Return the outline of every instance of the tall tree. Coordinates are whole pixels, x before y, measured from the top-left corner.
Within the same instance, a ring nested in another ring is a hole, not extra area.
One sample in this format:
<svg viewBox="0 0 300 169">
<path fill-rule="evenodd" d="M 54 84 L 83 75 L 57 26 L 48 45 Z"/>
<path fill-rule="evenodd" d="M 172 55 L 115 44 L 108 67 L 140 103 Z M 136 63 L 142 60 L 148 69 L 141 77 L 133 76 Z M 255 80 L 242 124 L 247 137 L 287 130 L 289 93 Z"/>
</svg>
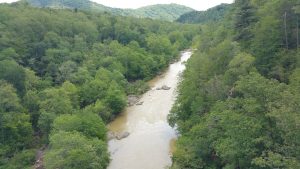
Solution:
<svg viewBox="0 0 300 169">
<path fill-rule="evenodd" d="M 251 31 L 251 27 L 252 27 L 256 20 L 255 13 L 255 9 L 251 4 L 251 0 L 235 0 L 234 6 L 235 4 L 235 9 L 234 28 L 236 33 L 235 36 L 235 40 L 240 41 L 243 43 L 245 48 L 249 43 L 249 41 L 253 36 L 253 35 Z"/>
</svg>

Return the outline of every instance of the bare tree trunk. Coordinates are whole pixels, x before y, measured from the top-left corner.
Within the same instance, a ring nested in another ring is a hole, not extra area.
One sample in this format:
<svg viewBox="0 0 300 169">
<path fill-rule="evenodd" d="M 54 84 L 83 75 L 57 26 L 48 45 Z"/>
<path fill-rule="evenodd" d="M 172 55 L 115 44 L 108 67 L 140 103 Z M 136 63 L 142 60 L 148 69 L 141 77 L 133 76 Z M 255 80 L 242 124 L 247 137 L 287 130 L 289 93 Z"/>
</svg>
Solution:
<svg viewBox="0 0 300 169">
<path fill-rule="evenodd" d="M 288 42 L 287 29 L 287 21 L 286 23 L 287 16 L 287 12 L 285 12 L 284 16 L 284 20 L 285 34 L 286 48 L 289 49 Z"/>
<path fill-rule="evenodd" d="M 297 14 L 297 50 L 299 47 L 299 16 Z"/>
</svg>

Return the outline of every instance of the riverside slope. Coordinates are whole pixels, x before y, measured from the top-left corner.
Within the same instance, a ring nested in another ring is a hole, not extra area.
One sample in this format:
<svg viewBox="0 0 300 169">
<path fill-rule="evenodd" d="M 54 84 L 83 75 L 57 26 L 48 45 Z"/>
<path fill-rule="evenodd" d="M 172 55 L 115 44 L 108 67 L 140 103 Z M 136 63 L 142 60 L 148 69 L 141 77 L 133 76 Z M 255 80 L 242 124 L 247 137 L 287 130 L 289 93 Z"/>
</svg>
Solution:
<svg viewBox="0 0 300 169">
<path fill-rule="evenodd" d="M 189 59 L 192 53 L 190 50 L 182 52 L 180 61 L 171 64 L 166 72 L 149 82 L 152 89 L 144 94 L 140 100 L 144 103 L 141 105 L 136 105 L 128 108 L 108 126 L 110 131 L 119 133 L 122 132 L 129 132 L 130 134 L 127 138 L 120 140 L 113 139 L 109 141 L 109 152 L 110 150 L 112 160 L 108 168 L 109 169 L 163 169 L 167 166 L 171 166 L 171 146 L 172 140 L 176 139 L 176 133 L 175 129 L 170 127 L 167 121 L 167 117 L 176 98 L 176 88 L 180 79 L 179 75 L 184 71 L 185 67 L 184 63 Z M 156 90 L 156 88 L 161 88 L 164 84 L 172 88 L 169 90 Z"/>
</svg>

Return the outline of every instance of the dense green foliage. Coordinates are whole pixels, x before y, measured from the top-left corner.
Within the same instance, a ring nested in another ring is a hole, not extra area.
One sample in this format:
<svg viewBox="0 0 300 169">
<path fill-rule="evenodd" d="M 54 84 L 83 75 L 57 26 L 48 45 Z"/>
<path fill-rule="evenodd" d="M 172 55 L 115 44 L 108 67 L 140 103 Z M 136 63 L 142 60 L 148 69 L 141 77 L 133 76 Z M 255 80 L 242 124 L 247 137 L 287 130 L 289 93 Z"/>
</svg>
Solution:
<svg viewBox="0 0 300 169">
<path fill-rule="evenodd" d="M 49 6 L 47 1 L 32 1 L 43 6 L 64 8 L 69 6 L 83 10 L 41 9 L 33 8 L 23 3 L 15 3 L 11 5 L 0 4 L 0 169 L 8 169 L 31 168 L 35 161 L 36 150 L 45 146 L 44 166 L 49 169 L 64 168 L 106 168 L 109 162 L 109 155 L 107 151 L 105 124 L 119 114 L 126 105 L 126 94 L 140 94 L 148 89 L 144 81 L 151 78 L 161 71 L 177 56 L 179 51 L 190 46 L 193 40 L 198 49 L 187 63 L 187 68 L 183 75 L 184 80 L 180 84 L 178 97 L 169 117 L 170 124 L 176 126 L 180 134 L 174 155 L 172 169 L 192 169 L 211 168 L 238 169 L 242 168 L 259 169 L 300 169 L 300 71 L 299 30 L 300 8 L 297 0 L 236 0 L 231 9 L 223 8 L 203 15 L 205 25 L 185 25 L 148 19 L 137 19 L 112 15 L 107 13 L 92 13 L 85 10 L 95 10 L 85 1 L 57 1 Z"/>
<path fill-rule="evenodd" d="M 105 124 L 121 112 L 126 105 L 126 94 L 140 94 L 147 89 L 144 80 L 150 79 L 165 68 L 172 60 L 176 58 L 180 50 L 188 47 L 200 27 L 167 22 L 116 16 L 106 13 L 94 13 L 70 10 L 41 9 L 31 7 L 23 3 L 9 4 L 0 4 L 0 156 L 0 169 L 8 169 L 30 168 L 33 164 L 35 159 L 35 151 L 41 147 L 46 147 L 44 160 L 46 168 L 106 168 L 109 162 L 106 141 L 106 129 Z"/>
<path fill-rule="evenodd" d="M 133 14 L 128 14 L 129 16 L 140 17 L 145 17 L 155 19 L 165 20 L 169 21 L 173 21 L 179 18 L 182 14 L 194 11 L 194 9 L 181 5 L 176 4 L 172 3 L 173 4 L 160 4 L 143 7 L 137 9 L 130 12 Z"/>
<path fill-rule="evenodd" d="M 174 4 L 162 4 L 154 5 L 143 7 L 136 9 L 129 9 L 113 8 L 98 4 L 89 0 L 22 0 L 27 2 L 36 7 L 63 9 L 63 8 L 72 9 L 76 9 L 88 11 L 101 12 L 108 12 L 114 14 L 114 15 L 131 16 L 139 18 L 145 18 L 158 19 L 168 21 L 173 21 L 180 17 L 183 14 L 189 12 L 194 11 L 193 9 L 182 5 Z"/>
<path fill-rule="evenodd" d="M 59 132 L 51 136 L 50 141 L 51 142 L 50 147 L 51 151 L 46 154 L 45 161 L 45 167 L 51 169 L 63 168 L 70 169 L 78 168 L 87 169 L 104 169 L 107 167 L 109 160 L 107 153 L 106 143 L 101 140 L 95 139 L 91 139 L 93 140 L 87 138 L 83 135 L 79 133 L 75 132 Z"/>
<path fill-rule="evenodd" d="M 232 7 L 230 4 L 223 4 L 216 6 L 205 11 L 192 11 L 184 14 L 179 17 L 176 21 L 182 23 L 189 23 L 193 24 L 200 23 L 202 24 L 210 22 L 214 22 L 219 21 L 225 18 L 226 14 L 229 12 Z"/>
<path fill-rule="evenodd" d="M 173 156 L 173 169 L 194 169 L 211 168 L 238 169 L 242 168 L 259 169 L 293 169 L 300 168 L 300 85 L 299 81 L 300 77 L 299 71 L 300 55 L 297 45 L 298 29 L 297 25 L 299 13 L 297 4 L 298 0 L 281 0 L 271 1 L 249 0 L 235 0 L 234 8 L 225 19 L 218 23 L 203 25 L 198 49 L 187 64 L 187 69 L 183 75 L 184 79 L 180 85 L 178 98 L 169 117 L 170 124 L 176 124 L 181 135 L 177 142 L 177 149 Z"/>
</svg>

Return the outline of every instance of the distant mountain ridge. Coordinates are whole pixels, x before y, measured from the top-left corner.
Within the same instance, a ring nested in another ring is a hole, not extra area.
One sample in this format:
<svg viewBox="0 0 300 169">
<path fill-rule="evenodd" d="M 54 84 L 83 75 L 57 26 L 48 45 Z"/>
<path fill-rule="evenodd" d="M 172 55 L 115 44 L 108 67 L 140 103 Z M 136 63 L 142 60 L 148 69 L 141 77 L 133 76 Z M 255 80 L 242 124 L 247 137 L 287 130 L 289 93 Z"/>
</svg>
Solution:
<svg viewBox="0 0 300 169">
<path fill-rule="evenodd" d="M 184 14 L 179 17 L 176 21 L 182 23 L 190 23 L 194 24 L 199 23 L 204 23 L 217 21 L 222 20 L 225 16 L 227 12 L 229 12 L 232 6 L 231 4 L 224 4 L 224 3 L 209 9 L 205 11 L 192 11 Z"/>
<path fill-rule="evenodd" d="M 113 8 L 109 7 L 93 2 L 89 0 L 20 0 L 23 1 L 28 2 L 31 6 L 46 8 L 46 7 L 51 8 L 56 8 L 61 9 L 65 8 L 74 9 L 76 8 L 80 10 L 85 10 L 97 12 L 109 12 L 116 15 L 129 16 L 144 18 L 158 19 L 162 20 L 173 21 L 177 19 L 183 14 L 194 11 L 196 11 L 193 9 L 185 6 L 172 3 L 173 4 L 160 4 L 143 7 L 136 9 L 129 9 Z"/>
<path fill-rule="evenodd" d="M 151 18 L 159 19 L 163 20 L 167 20 L 172 21 L 177 19 L 183 14 L 189 12 L 194 11 L 194 9 L 181 5 L 176 4 L 172 3 L 173 4 L 160 4 L 148 6 L 136 9 L 134 11 L 136 15 L 141 17 L 145 16 L 149 16 Z"/>
</svg>

